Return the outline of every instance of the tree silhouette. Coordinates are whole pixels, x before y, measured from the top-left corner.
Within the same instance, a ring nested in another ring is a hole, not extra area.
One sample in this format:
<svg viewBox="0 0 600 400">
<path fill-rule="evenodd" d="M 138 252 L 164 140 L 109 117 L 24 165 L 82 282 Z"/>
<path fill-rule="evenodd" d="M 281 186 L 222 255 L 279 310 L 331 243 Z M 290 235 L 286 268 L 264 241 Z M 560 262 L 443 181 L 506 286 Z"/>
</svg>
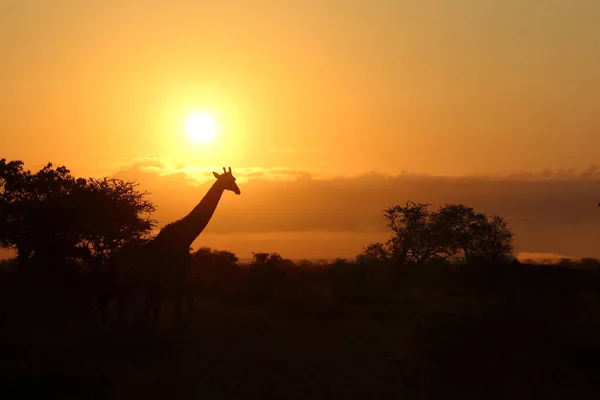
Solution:
<svg viewBox="0 0 600 400">
<path fill-rule="evenodd" d="M 428 209 L 430 204 L 422 203 L 408 202 L 403 206 L 397 205 L 389 208 L 384 211 L 384 217 L 387 221 L 387 226 L 393 231 L 393 236 L 387 243 L 390 252 L 394 257 L 398 265 L 403 264 L 406 262 L 419 264 L 423 264 L 431 257 L 437 255 L 443 255 L 447 253 L 447 248 L 442 236 L 442 232 L 436 229 L 436 225 L 432 221 L 432 216 Z"/>
<path fill-rule="evenodd" d="M 232 252 L 224 250 L 214 250 L 209 247 L 202 247 L 194 252 L 192 256 L 193 264 L 198 265 L 201 267 L 226 267 L 235 266 L 239 260 L 237 256 Z"/>
<path fill-rule="evenodd" d="M 259 252 L 252 252 L 253 259 L 252 264 L 255 265 L 265 265 L 272 259 L 270 254 L 269 253 Z M 276 254 L 273 259 L 280 259 L 281 257 L 280 255 Z"/>
<path fill-rule="evenodd" d="M 474 227 L 471 245 L 472 249 L 471 256 L 484 261 L 486 263 L 492 265 L 503 264 L 513 259 L 512 251 L 514 246 L 512 242 L 514 234 L 509 230 L 507 222 L 503 217 L 497 216 L 486 216 L 485 220 L 482 218 L 479 224 Z"/>
<path fill-rule="evenodd" d="M 357 263 L 372 263 L 388 261 L 390 258 L 390 253 L 385 244 L 378 242 L 372 243 L 366 246 L 360 254 L 355 259 Z"/>
<path fill-rule="evenodd" d="M 447 254 L 456 260 L 469 263 L 476 259 L 485 261 L 489 263 L 500 263 L 508 261 L 512 256 L 512 239 L 514 235 L 509 229 L 506 221 L 500 216 L 488 216 L 484 213 L 476 212 L 473 208 L 460 204 L 447 204 L 432 214 L 434 229 L 439 232 L 447 247 Z"/>
<path fill-rule="evenodd" d="M 477 260 L 490 264 L 496 264 L 508 261 L 512 258 L 512 234 L 504 218 L 497 216 L 488 216 L 462 204 L 447 204 L 434 212 L 429 210 L 430 204 L 423 203 L 407 202 L 404 206 L 397 205 L 384 210 L 384 218 L 393 235 L 385 244 L 379 243 L 370 244 L 357 257 L 357 261 L 367 262 L 393 260 L 396 266 L 407 264 L 421 265 L 433 258 L 451 258 L 457 261 L 471 262 Z"/>
<path fill-rule="evenodd" d="M 142 239 L 151 232 L 154 222 L 149 215 L 154 209 L 153 204 L 145 198 L 146 193 L 137 191 L 136 184 L 115 179 L 86 179 L 73 177 L 65 166 L 54 168 L 50 162 L 36 173 L 23 169 L 23 161 L 9 161 L 0 159 L 0 247 L 17 249 L 20 269 L 24 269 L 32 264 L 50 271 L 59 271 L 65 267 L 70 258 L 89 262 L 106 259 L 111 252 L 133 241 Z"/>
</svg>

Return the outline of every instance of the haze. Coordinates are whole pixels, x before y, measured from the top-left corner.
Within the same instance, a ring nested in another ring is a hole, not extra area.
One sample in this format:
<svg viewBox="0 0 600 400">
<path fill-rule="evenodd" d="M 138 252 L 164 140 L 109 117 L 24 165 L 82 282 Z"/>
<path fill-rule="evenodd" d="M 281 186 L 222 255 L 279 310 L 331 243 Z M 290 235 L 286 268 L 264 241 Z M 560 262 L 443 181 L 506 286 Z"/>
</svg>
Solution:
<svg viewBox="0 0 600 400">
<path fill-rule="evenodd" d="M 225 195 L 206 231 L 194 245 L 229 249 L 244 258 L 254 251 L 277 251 L 289 258 L 352 257 L 366 244 L 386 237 L 381 209 L 409 200 L 435 203 L 463 202 L 488 213 L 505 216 L 514 230 L 518 253 L 598 257 L 595 240 L 600 232 L 600 170 L 595 165 L 600 147 L 600 52 L 600 3 L 594 0 L 484 1 L 474 0 L 368 1 L 130 1 L 4 0 L 0 5 L 0 89 L 0 157 L 23 160 L 32 171 L 48 162 L 69 167 L 75 175 L 117 177 L 139 181 L 142 189 L 152 192 L 161 226 L 186 214 L 204 194 L 213 179 L 210 171 L 231 165 L 243 192 L 239 197 Z M 192 146 L 184 128 L 185 119 L 196 110 L 209 111 L 219 125 L 219 135 L 206 144 Z"/>
</svg>

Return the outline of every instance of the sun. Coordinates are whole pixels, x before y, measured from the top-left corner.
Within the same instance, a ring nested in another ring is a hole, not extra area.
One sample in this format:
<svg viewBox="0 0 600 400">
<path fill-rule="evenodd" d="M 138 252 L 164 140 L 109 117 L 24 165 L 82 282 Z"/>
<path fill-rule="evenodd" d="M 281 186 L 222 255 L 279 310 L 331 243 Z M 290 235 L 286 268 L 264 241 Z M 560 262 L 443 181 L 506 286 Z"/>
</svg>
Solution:
<svg viewBox="0 0 600 400">
<path fill-rule="evenodd" d="M 194 113 L 188 117 L 185 123 L 185 126 L 188 137 L 195 141 L 204 143 L 210 141 L 214 136 L 217 130 L 217 126 L 215 120 L 210 115 L 203 113 Z"/>
</svg>

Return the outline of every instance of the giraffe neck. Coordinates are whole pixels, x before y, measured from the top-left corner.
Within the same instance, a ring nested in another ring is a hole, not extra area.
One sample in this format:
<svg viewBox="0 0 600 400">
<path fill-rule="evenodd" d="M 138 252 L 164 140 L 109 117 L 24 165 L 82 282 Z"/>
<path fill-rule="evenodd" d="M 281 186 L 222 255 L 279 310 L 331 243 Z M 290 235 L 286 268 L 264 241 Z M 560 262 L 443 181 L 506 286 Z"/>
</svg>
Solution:
<svg viewBox="0 0 600 400">
<path fill-rule="evenodd" d="M 155 240 L 162 242 L 166 241 L 177 247 L 185 248 L 187 251 L 195 239 L 198 237 L 208 224 L 216 209 L 224 190 L 216 181 L 208 191 L 201 201 L 195 206 L 193 210 L 182 219 L 164 227 L 158 235 Z"/>
</svg>

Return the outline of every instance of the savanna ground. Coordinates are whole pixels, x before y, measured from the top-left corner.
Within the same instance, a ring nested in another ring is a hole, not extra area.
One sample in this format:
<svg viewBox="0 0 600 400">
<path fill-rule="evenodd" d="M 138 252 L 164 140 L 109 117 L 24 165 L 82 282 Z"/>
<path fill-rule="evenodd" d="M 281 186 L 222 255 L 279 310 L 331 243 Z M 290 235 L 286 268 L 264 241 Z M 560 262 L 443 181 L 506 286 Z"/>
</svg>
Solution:
<svg viewBox="0 0 600 400">
<path fill-rule="evenodd" d="M 600 399 L 600 307 L 598 267 L 511 264 L 493 267 L 442 264 L 403 268 L 397 287 L 392 291 L 392 268 L 386 264 L 339 263 L 326 265 L 238 266 L 202 268 L 195 277 L 198 312 L 186 328 L 174 323 L 171 305 L 165 305 L 158 327 L 118 320 L 112 311 L 106 326 L 101 324 L 92 300 L 67 312 L 44 311 L 38 302 L 33 308 L 17 305 L 52 298 L 51 294 L 20 293 L 8 275 L 3 278 L 0 354 L 2 398 L 100 398 L 121 399 L 142 398 L 281 399 L 357 398 L 392 399 L 403 398 Z"/>
</svg>

